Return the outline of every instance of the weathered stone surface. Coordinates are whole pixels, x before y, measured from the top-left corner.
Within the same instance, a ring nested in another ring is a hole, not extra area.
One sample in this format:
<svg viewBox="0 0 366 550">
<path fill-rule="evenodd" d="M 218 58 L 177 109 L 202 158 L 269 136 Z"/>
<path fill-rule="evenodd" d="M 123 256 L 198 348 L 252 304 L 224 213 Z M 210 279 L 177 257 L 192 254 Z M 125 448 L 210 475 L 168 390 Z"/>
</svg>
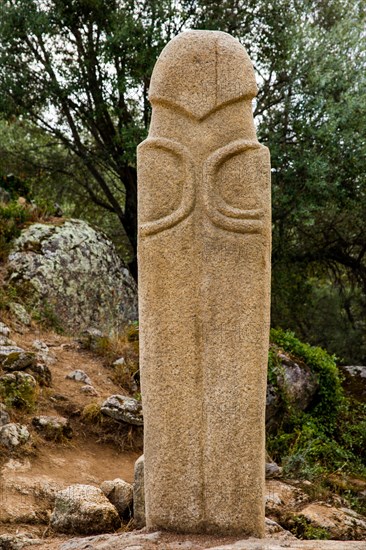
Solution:
<svg viewBox="0 0 366 550">
<path fill-rule="evenodd" d="M 0 403 L 0 427 L 5 425 L 6 424 L 10 423 L 10 418 L 9 413 L 8 413 L 4 404 Z"/>
<path fill-rule="evenodd" d="M 148 138 L 138 147 L 139 211 L 139 293 L 141 378 L 145 424 L 145 489 L 147 527 L 187 532 L 235 533 L 264 536 L 264 417 L 269 324 L 270 270 L 270 166 L 268 150 L 257 142 L 250 101 L 256 94 L 256 83 L 250 59 L 238 41 L 224 33 L 213 31 L 188 31 L 176 37 L 164 48 L 153 71 L 149 93 L 153 111 Z"/>
<path fill-rule="evenodd" d="M 2 366 L 4 370 L 9 372 L 14 371 L 19 371 L 24 370 L 28 368 L 31 368 L 37 364 L 37 358 L 35 353 L 29 352 L 14 352 L 9 354 L 3 362 Z"/>
<path fill-rule="evenodd" d="M 28 441 L 30 437 L 29 431 L 26 426 L 20 424 L 14 423 L 8 423 L 0 428 L 0 444 L 5 446 L 10 449 L 13 449 L 22 445 Z"/>
<path fill-rule="evenodd" d="M 54 416 L 40 415 L 32 419 L 32 424 L 35 428 L 45 439 L 55 441 L 61 441 L 65 438 L 70 439 L 72 436 L 72 429 L 67 418 L 60 416 Z"/>
<path fill-rule="evenodd" d="M 54 364 L 57 360 L 55 355 L 51 352 L 50 351 L 47 345 L 47 344 L 40 340 L 35 340 L 32 344 L 33 350 L 34 348 L 37 352 L 37 358 L 38 360 L 47 364 Z"/>
<path fill-rule="evenodd" d="M 136 460 L 134 470 L 133 500 L 133 504 L 134 522 L 137 529 L 140 529 L 146 526 L 145 501 L 144 474 L 144 454 Z"/>
<path fill-rule="evenodd" d="M 132 506 L 133 492 L 133 486 L 122 479 L 118 479 L 104 481 L 100 487 L 103 492 L 110 502 L 114 505 L 118 512 L 121 518 L 128 512 L 131 511 Z"/>
<path fill-rule="evenodd" d="M 266 507 L 266 515 L 273 517 L 278 517 L 278 515 L 296 509 L 301 505 L 303 505 L 309 501 L 309 497 L 302 490 L 298 488 L 278 480 L 267 480 L 266 485 L 265 499 Z"/>
<path fill-rule="evenodd" d="M 66 489 L 56 493 L 55 508 L 51 517 L 51 525 L 54 530 L 58 532 L 68 533 L 91 534 L 103 533 L 113 531 L 119 528 L 121 524 L 119 516 L 116 509 L 105 496 L 99 488 L 87 485 L 78 484 L 70 486 Z"/>
<path fill-rule="evenodd" d="M 281 477 L 282 473 L 282 468 L 278 466 L 275 462 L 266 462 L 265 465 L 265 475 L 266 479 Z"/>
<path fill-rule="evenodd" d="M 111 417 L 116 420 L 139 426 L 143 426 L 142 404 L 134 398 L 116 394 L 109 397 L 105 400 L 101 407 L 101 412 L 106 415 Z"/>
<path fill-rule="evenodd" d="M 15 346 L 16 344 L 15 342 L 5 336 L 0 334 L 0 346 Z"/>
<path fill-rule="evenodd" d="M 297 409 L 303 411 L 307 409 L 313 401 L 316 395 L 319 386 L 316 374 L 304 363 L 300 361 L 296 362 L 287 355 L 279 352 L 277 356 L 280 363 L 280 367 L 277 372 L 276 383 L 267 383 L 266 398 L 266 426 L 269 431 L 274 430 L 283 420 L 284 411 L 290 404 Z"/>
<path fill-rule="evenodd" d="M 72 539 L 62 544 L 59 550 L 178 550 L 203 550 L 209 548 L 213 550 L 330 550 L 365 550 L 366 546 L 365 542 L 349 541 L 333 541 L 313 540 L 304 541 L 284 538 L 276 534 L 266 533 L 266 539 L 256 539 L 252 538 L 235 542 L 216 539 L 216 545 L 214 537 L 200 536 L 182 536 L 159 532 L 147 533 L 138 531 L 125 533 L 118 535 L 102 535 L 95 537 Z"/>
<path fill-rule="evenodd" d="M 15 352 L 23 352 L 25 351 L 21 348 L 17 346 L 9 345 L 11 346 L 6 345 L 4 346 L 0 346 L 0 362 L 2 362 L 11 354 Z"/>
<path fill-rule="evenodd" d="M 84 382 L 82 383 L 90 385 L 92 384 L 91 380 L 87 374 L 84 371 L 77 369 L 66 375 L 65 378 L 68 379 L 74 380 L 80 382 Z"/>
<path fill-rule="evenodd" d="M 137 308 L 136 286 L 127 269 L 118 255 L 113 245 L 103 234 L 92 229 L 86 222 L 78 220 L 69 220 L 57 225 L 37 223 L 24 230 L 21 235 L 15 242 L 12 252 L 9 257 L 9 280 L 26 299 L 33 301 L 35 306 L 41 309 L 46 303 L 48 312 L 52 311 L 65 327 L 71 330 L 81 330 L 94 325 L 109 331 L 132 319 L 136 319 Z"/>
<path fill-rule="evenodd" d="M 366 366 L 341 366 L 340 369 L 343 374 L 345 378 L 343 385 L 348 395 L 350 395 L 359 401 L 364 402 L 366 401 Z"/>
<path fill-rule="evenodd" d="M 17 371 L 5 374 L 0 377 L 0 396 L 4 399 L 6 403 L 12 406 L 24 408 L 31 408 L 34 403 L 36 395 L 36 389 L 37 383 L 34 377 L 27 373 L 20 371 Z"/>
<path fill-rule="evenodd" d="M 24 352 L 14 351 L 5 358 L 2 364 L 3 370 L 7 372 L 24 371 L 31 375 L 43 386 L 50 386 L 52 381 L 52 375 L 50 369 L 46 364 L 42 364 L 38 362 L 38 359 L 36 354 L 32 352 Z"/>
<path fill-rule="evenodd" d="M 10 331 L 9 327 L 2 322 L 0 322 L 0 335 L 7 337 L 11 336 L 10 335 Z"/>
<path fill-rule="evenodd" d="M 315 373 L 304 363 L 296 362 L 294 361 L 286 355 L 281 353 L 278 357 L 281 361 L 283 369 L 278 378 L 278 382 L 286 394 L 288 400 L 297 408 L 301 410 L 306 410 L 314 396 L 318 387 L 318 381 Z"/>
<path fill-rule="evenodd" d="M 40 545 L 43 541 L 40 539 L 32 538 L 26 534 L 2 534 L 0 537 L 0 550 L 21 550 L 26 547 L 34 545 Z"/>
<path fill-rule="evenodd" d="M 335 508 L 329 505 L 322 503 L 311 503 L 295 515 L 305 518 L 309 523 L 315 527 L 324 529 L 329 532 L 330 538 L 342 540 L 366 540 L 366 518 L 358 514 L 354 511 L 346 508 Z"/>
<path fill-rule="evenodd" d="M 104 342 L 107 337 L 107 335 L 100 330 L 92 327 L 91 327 L 84 330 L 80 336 L 79 339 L 80 344 L 85 348 L 94 351 L 100 349 Z"/>
<path fill-rule="evenodd" d="M 265 531 L 266 537 L 271 537 L 282 540 L 297 540 L 295 536 L 290 532 L 286 530 L 282 527 L 276 522 L 268 518 L 265 518 Z"/>
<path fill-rule="evenodd" d="M 31 317 L 23 305 L 20 304 L 15 302 L 11 302 L 8 306 L 10 310 L 19 322 L 24 325 L 29 326 L 31 325 Z"/>
</svg>

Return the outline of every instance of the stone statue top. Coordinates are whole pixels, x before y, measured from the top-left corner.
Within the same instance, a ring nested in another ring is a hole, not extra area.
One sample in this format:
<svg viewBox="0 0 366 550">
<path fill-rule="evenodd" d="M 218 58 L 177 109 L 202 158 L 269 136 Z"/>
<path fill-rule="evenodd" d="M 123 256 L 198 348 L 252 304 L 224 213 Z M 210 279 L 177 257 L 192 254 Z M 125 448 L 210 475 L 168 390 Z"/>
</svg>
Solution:
<svg viewBox="0 0 366 550">
<path fill-rule="evenodd" d="M 257 88 L 252 64 L 248 55 L 239 41 L 225 32 L 197 30 L 184 32 L 169 42 L 160 55 L 155 66 L 149 90 L 149 99 L 152 104 L 165 104 L 184 111 L 188 116 L 201 120 L 225 105 L 244 99 L 250 100 L 257 95 Z"/>
</svg>

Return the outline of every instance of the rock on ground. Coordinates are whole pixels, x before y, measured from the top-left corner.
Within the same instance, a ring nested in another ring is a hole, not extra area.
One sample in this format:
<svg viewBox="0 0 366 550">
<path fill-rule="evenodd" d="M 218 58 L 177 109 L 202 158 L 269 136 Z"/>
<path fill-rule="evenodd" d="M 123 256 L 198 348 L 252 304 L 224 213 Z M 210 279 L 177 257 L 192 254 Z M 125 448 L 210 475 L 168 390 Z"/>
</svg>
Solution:
<svg viewBox="0 0 366 550">
<path fill-rule="evenodd" d="M 11 336 L 10 335 L 10 331 L 9 327 L 2 322 L 0 322 L 0 335 L 7 337 Z"/>
<path fill-rule="evenodd" d="M 36 223 L 26 228 L 15 242 L 9 258 L 8 281 L 14 286 L 25 301 L 46 312 L 48 316 L 56 316 L 66 329 L 80 331 L 90 326 L 96 326 L 108 332 L 128 322 L 137 318 L 137 295 L 135 283 L 113 245 L 103 233 L 96 231 L 83 220 L 67 220 L 56 225 Z"/>
<path fill-rule="evenodd" d="M 104 533 L 114 531 L 121 526 L 121 522 L 117 510 L 106 497 L 100 489 L 96 487 L 88 485 L 76 484 L 56 493 L 55 507 L 51 517 L 51 526 L 56 532 L 82 534 L 91 534 Z"/>
<path fill-rule="evenodd" d="M 143 425 L 143 416 L 141 403 L 135 399 L 131 397 L 120 395 L 112 395 L 105 400 L 101 407 L 101 412 L 106 415 L 123 422 L 130 424 L 141 426 Z"/>
<path fill-rule="evenodd" d="M 308 502 L 310 497 L 298 488 L 278 480 L 271 479 L 266 482 L 266 492 L 265 496 L 266 510 L 266 515 L 277 517 L 286 511 L 291 511 Z"/>
<path fill-rule="evenodd" d="M 9 345 L 2 346 L 1 344 L 0 349 L 0 362 L 2 362 L 10 355 L 15 352 L 21 353 L 25 351 L 21 348 L 17 346 L 12 345 L 8 346 Z"/>
<path fill-rule="evenodd" d="M 133 491 L 133 486 L 125 481 L 117 478 L 118 479 L 104 481 L 101 485 L 101 489 L 110 502 L 115 506 L 121 518 L 123 517 L 125 513 L 130 511 L 132 507 Z"/>
<path fill-rule="evenodd" d="M 20 424 L 14 423 L 8 423 L 0 428 L 0 444 L 3 445 L 9 449 L 13 449 L 25 443 L 29 440 L 30 436 L 29 432 L 26 426 Z"/>
<path fill-rule="evenodd" d="M 79 369 L 76 369 L 65 376 L 66 379 L 69 379 L 84 383 L 85 384 L 90 385 L 92 384 L 91 380 L 87 374 L 83 371 Z"/>
<path fill-rule="evenodd" d="M 35 353 L 31 352 L 14 352 L 9 354 L 3 362 L 2 366 L 4 370 L 9 372 L 14 371 L 25 370 L 25 369 L 34 367 L 37 363 L 37 358 Z"/>
<path fill-rule="evenodd" d="M 66 438 L 66 439 L 70 439 L 72 436 L 72 428 L 70 427 L 68 419 L 61 416 L 50 416 L 43 415 L 32 418 L 32 424 L 35 428 L 45 439 L 53 441 L 61 441 Z"/>
<path fill-rule="evenodd" d="M 346 508 L 335 508 L 324 503 L 311 503 L 295 515 L 305 518 L 309 523 L 315 527 L 324 529 L 330 534 L 330 538 L 334 539 L 345 540 L 351 539 L 356 540 L 366 540 L 366 523 L 365 518 L 361 516 L 354 511 Z"/>
<path fill-rule="evenodd" d="M 266 424 L 267 430 L 273 430 L 282 421 L 284 408 L 284 404 L 282 394 L 286 394 L 286 399 L 297 409 L 303 411 L 307 409 L 311 404 L 315 396 L 319 386 L 316 374 L 304 363 L 299 361 L 297 363 L 284 353 L 278 353 L 277 356 L 282 366 L 278 370 L 276 384 L 268 383 L 267 387 L 266 402 Z"/>
<path fill-rule="evenodd" d="M 34 539 L 30 538 L 27 534 L 18 534 L 14 535 L 10 534 L 0 535 L 0 550 L 21 550 L 26 547 L 34 545 L 38 545 L 42 543 L 42 539 Z"/>
</svg>

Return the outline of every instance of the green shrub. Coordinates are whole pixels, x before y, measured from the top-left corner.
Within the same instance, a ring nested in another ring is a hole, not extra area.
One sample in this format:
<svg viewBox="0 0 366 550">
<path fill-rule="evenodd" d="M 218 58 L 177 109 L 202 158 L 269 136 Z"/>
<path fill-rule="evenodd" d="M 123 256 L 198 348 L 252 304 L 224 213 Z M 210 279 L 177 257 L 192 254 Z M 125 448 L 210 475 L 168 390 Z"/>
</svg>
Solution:
<svg viewBox="0 0 366 550">
<path fill-rule="evenodd" d="M 32 218 L 30 211 L 16 202 L 2 203 L 0 201 L 0 261 L 4 261 L 7 257 L 12 240 L 18 237 L 25 222 Z"/>
<path fill-rule="evenodd" d="M 272 329 L 270 336 L 271 341 L 290 355 L 305 362 L 312 371 L 316 373 L 318 377 L 319 387 L 317 394 L 317 402 L 312 409 L 312 416 L 320 421 L 326 431 L 331 433 L 336 425 L 338 414 L 344 400 L 344 396 L 341 381 L 340 374 L 336 365 L 336 357 L 329 355 L 326 351 L 321 348 L 309 345 L 298 340 L 292 332 L 278 329 Z"/>
<path fill-rule="evenodd" d="M 304 362 L 317 374 L 319 385 L 315 400 L 306 412 L 299 412 L 286 401 L 286 396 L 282 395 L 285 408 L 282 422 L 276 433 L 269 434 L 267 438 L 267 450 L 275 459 L 281 463 L 287 476 L 314 480 L 324 478 L 331 472 L 340 471 L 366 475 L 366 467 L 364 455 L 364 449 L 366 445 L 366 423 L 365 419 L 366 405 L 358 404 L 345 397 L 342 389 L 341 378 L 336 365 L 334 356 L 330 356 L 325 350 L 300 342 L 293 333 L 280 330 L 271 330 L 271 345 L 268 364 L 268 381 L 274 385 L 281 368 L 277 353 L 282 350 L 295 360 Z"/>
</svg>

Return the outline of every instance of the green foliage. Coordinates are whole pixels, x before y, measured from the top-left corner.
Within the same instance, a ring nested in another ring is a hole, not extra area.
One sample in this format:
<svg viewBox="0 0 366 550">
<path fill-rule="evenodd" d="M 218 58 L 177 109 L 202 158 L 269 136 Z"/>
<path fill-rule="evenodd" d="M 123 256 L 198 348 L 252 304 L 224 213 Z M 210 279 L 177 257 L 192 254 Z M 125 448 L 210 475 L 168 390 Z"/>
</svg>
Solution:
<svg viewBox="0 0 366 550">
<path fill-rule="evenodd" d="M 284 523 L 284 527 L 294 534 L 298 539 L 307 540 L 329 540 L 331 537 L 329 532 L 324 528 L 316 527 L 309 522 L 304 516 L 298 515 L 291 515 L 287 522 Z"/>
<path fill-rule="evenodd" d="M 315 418 L 327 419 L 327 428 L 331 433 L 337 420 L 339 409 L 343 402 L 343 392 L 339 372 L 335 362 L 335 357 L 330 355 L 323 349 L 306 344 L 297 339 L 293 333 L 289 331 L 286 332 L 279 329 L 271 329 L 270 340 L 275 344 L 290 354 L 304 361 L 318 377 L 319 389 L 317 393 L 318 397 L 318 402 L 315 406 L 312 413 Z"/>
<path fill-rule="evenodd" d="M 0 173 L 14 173 L 20 181 L 28 180 L 36 197 L 50 197 L 64 208 L 68 214 L 97 222 L 114 239 L 136 275 L 135 257 L 137 241 L 136 146 L 146 135 L 150 117 L 148 94 L 151 72 L 158 55 L 167 41 L 182 30 L 204 28 L 230 32 L 244 44 L 255 66 L 259 91 L 254 107 L 258 137 L 271 150 L 273 203 L 273 284 L 272 317 L 274 325 L 289 328 L 311 343 L 323 346 L 347 362 L 366 362 L 366 250 L 364 244 L 364 220 L 366 216 L 365 176 L 364 171 L 366 120 L 362 114 L 366 110 L 365 7 L 360 0 L 307 1 L 229 0 L 143 0 L 139 2 L 94 1 L 76 0 L 72 2 L 24 0 L 3 0 L 0 22 L 0 112 L 4 116 L 0 126 Z"/>
<path fill-rule="evenodd" d="M 94 402 L 85 406 L 83 410 L 81 415 L 83 420 L 89 423 L 95 424 L 96 425 L 101 425 L 103 418 L 103 417 L 100 404 L 96 402 Z"/>
<path fill-rule="evenodd" d="M 11 285 L 7 285 L 5 286 L 0 286 L 0 311 L 2 310 L 6 310 L 11 302 L 17 301 L 17 290 Z"/>
<path fill-rule="evenodd" d="M 12 174 L 9 175 L 5 176 L 4 175 L 0 177 L 0 186 L 8 192 L 11 198 L 11 199 L 15 200 L 17 197 L 21 196 L 25 198 L 29 198 L 30 190 L 29 183 Z"/>
<path fill-rule="evenodd" d="M 37 388 L 28 380 L 26 378 L 13 380 L 13 379 L 2 378 L 0 381 L 0 396 L 6 406 L 21 409 L 30 412 L 34 410 L 35 408 L 37 397 Z"/>
<path fill-rule="evenodd" d="M 14 201 L 7 203 L 0 203 L 0 261 L 4 261 L 8 254 L 12 240 L 19 236 L 24 223 L 32 218 L 32 215 L 28 209 Z"/>
<path fill-rule="evenodd" d="M 366 441 L 365 405 L 354 402 L 344 396 L 339 373 L 335 363 L 335 358 L 322 349 L 300 342 L 293 333 L 279 330 L 271 330 L 272 350 L 269 355 L 269 381 L 273 383 L 279 371 L 279 363 L 275 356 L 277 346 L 296 361 L 302 360 L 317 374 L 319 385 L 316 399 L 306 412 L 298 412 L 284 399 L 285 408 L 282 423 L 276 433 L 267 436 L 267 447 L 269 454 L 282 463 L 285 475 L 313 480 L 322 478 L 331 472 L 341 471 L 366 475 L 366 466 L 364 452 Z"/>
</svg>

